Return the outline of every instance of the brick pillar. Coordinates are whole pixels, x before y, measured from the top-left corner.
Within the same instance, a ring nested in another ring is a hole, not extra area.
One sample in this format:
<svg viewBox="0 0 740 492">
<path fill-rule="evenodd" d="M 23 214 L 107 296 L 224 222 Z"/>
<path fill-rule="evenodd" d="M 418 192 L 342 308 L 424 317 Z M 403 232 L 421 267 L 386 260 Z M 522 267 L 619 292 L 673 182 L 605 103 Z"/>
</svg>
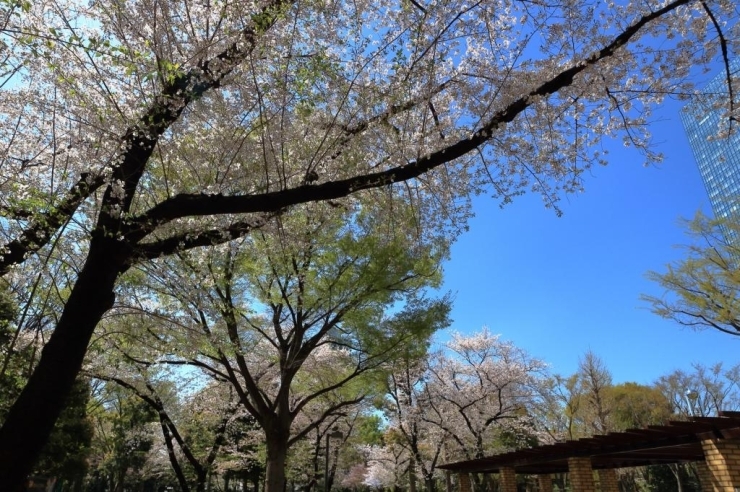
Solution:
<svg viewBox="0 0 740 492">
<path fill-rule="evenodd" d="M 472 492 L 471 482 L 469 474 L 465 473 L 458 473 L 458 488 L 459 488 L 458 492 Z"/>
<path fill-rule="evenodd" d="M 702 484 L 703 490 L 718 492 L 734 492 L 736 488 L 740 488 L 740 439 L 712 439 L 702 441 L 702 445 L 708 470 L 711 485 L 705 489 Z"/>
<path fill-rule="evenodd" d="M 701 492 L 710 492 L 713 490 L 712 485 L 711 475 L 708 467 L 706 461 L 702 462 L 695 462 L 696 470 L 700 485 Z"/>
<path fill-rule="evenodd" d="M 593 472 L 591 466 L 590 458 L 586 457 L 574 457 L 568 458 L 569 476 L 573 491 L 574 492 L 595 492 L 595 487 L 593 477 Z"/>
<path fill-rule="evenodd" d="M 552 476 L 549 474 L 543 474 L 538 476 L 538 480 L 539 492 L 553 492 Z"/>
<path fill-rule="evenodd" d="M 598 471 L 600 487 L 600 492 L 619 492 L 619 488 L 617 475 L 615 469 L 602 469 Z"/>
<path fill-rule="evenodd" d="M 500 492 L 517 492 L 517 488 L 516 473 L 515 469 L 510 467 L 503 467 L 499 470 L 500 486 Z"/>
</svg>

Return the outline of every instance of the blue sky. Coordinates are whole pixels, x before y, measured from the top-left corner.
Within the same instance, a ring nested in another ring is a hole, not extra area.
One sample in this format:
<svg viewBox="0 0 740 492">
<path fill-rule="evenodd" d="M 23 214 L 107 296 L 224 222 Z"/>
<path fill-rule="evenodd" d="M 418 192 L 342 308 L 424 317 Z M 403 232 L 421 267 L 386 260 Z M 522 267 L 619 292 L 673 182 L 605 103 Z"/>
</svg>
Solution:
<svg viewBox="0 0 740 492">
<path fill-rule="evenodd" d="M 451 260 L 446 264 L 444 289 L 455 295 L 452 329 L 468 334 L 485 326 L 550 364 L 553 372 L 565 375 L 573 373 L 582 354 L 590 349 L 604 360 L 616 383 L 630 381 L 647 384 L 676 369 L 689 368 L 693 362 L 736 364 L 740 340 L 714 331 L 694 331 L 654 315 L 639 298 L 642 293 L 659 294 L 663 291 L 644 277 L 648 270 L 662 271 L 666 263 L 682 256 L 681 250 L 674 246 L 688 242 L 679 218 L 691 218 L 699 208 L 710 215 L 710 205 L 678 115 L 683 102 L 669 101 L 653 115 L 658 121 L 651 127 L 658 150 L 666 156 L 660 166 L 643 167 L 644 159 L 633 150 L 611 151 L 608 166 L 594 169 L 586 179 L 584 193 L 568 196 L 561 201 L 562 217 L 545 208 L 540 196 L 529 193 L 502 209 L 490 196 L 476 197 L 470 231 L 459 237 L 452 249 Z"/>
</svg>

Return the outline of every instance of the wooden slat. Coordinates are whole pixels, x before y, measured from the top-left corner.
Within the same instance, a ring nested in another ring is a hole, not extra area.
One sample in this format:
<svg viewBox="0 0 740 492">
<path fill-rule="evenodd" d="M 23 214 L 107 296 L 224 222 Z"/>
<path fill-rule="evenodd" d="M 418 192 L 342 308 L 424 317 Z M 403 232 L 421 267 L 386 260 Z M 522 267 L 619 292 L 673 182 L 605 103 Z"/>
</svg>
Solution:
<svg viewBox="0 0 740 492">
<path fill-rule="evenodd" d="M 645 429 L 629 429 L 623 432 L 599 435 L 581 439 L 509 452 L 482 459 L 440 465 L 440 468 L 453 471 L 494 472 L 505 466 L 513 467 L 520 473 L 553 473 L 559 471 L 567 471 L 567 458 L 589 456 L 595 468 L 610 468 L 623 467 L 627 463 L 636 466 L 659 463 L 675 463 L 702 459 L 701 440 L 711 438 L 740 439 L 740 412 L 721 412 L 721 417 L 693 417 L 688 421 L 672 421 L 664 425 L 649 426 Z"/>
</svg>

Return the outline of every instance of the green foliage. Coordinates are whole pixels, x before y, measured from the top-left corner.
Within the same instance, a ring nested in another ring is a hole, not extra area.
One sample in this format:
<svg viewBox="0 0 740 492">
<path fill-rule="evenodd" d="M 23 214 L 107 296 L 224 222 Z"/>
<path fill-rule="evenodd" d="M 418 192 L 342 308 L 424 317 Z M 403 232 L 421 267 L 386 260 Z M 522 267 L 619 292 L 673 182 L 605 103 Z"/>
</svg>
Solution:
<svg viewBox="0 0 740 492">
<path fill-rule="evenodd" d="M 386 354 L 386 359 L 397 358 L 413 360 L 426 356 L 432 334 L 448 326 L 450 322 L 449 317 L 451 306 L 450 299 L 446 297 L 441 299 L 412 298 L 408 300 L 402 310 L 379 322 L 360 325 L 355 334 L 359 340 L 359 344 L 368 354 Z"/>
<path fill-rule="evenodd" d="M 58 483 L 69 482 L 76 482 L 80 483 L 87 470 L 87 459 L 93 432 L 92 425 L 86 414 L 90 389 L 88 379 L 78 378 L 75 382 L 71 392 L 34 469 L 36 475 L 56 478 Z M 34 366 L 37 353 L 36 339 L 27 332 L 16 333 L 17 328 L 14 322 L 17 315 L 17 306 L 8 292 L 0 289 L 0 354 L 2 358 L 3 373 L 0 377 L 0 423 L 4 420 L 8 410 L 20 393 Z"/>
<path fill-rule="evenodd" d="M 690 470 L 691 464 L 686 463 L 671 465 L 652 465 L 647 467 L 645 477 L 651 492 L 673 492 L 677 490 L 677 478 L 681 480 L 682 488 L 682 492 L 700 492 L 702 489 L 695 473 Z"/>
<path fill-rule="evenodd" d="M 17 307 L 9 293 L 4 289 L 0 289 L 0 365 L 3 369 L 0 379 L 0 422 L 4 422 L 7 411 L 20 393 L 28 378 L 28 372 L 32 367 L 32 348 L 25 345 L 18 346 L 16 338 L 16 327 L 13 322 L 17 314 Z"/>
<path fill-rule="evenodd" d="M 534 447 L 540 444 L 537 435 L 535 426 L 533 425 L 524 425 L 520 427 L 503 428 L 497 431 L 491 445 L 494 452 L 499 452 L 503 449 L 522 449 Z"/>
<path fill-rule="evenodd" d="M 256 420 L 250 415 L 242 415 L 229 424 L 225 438 L 227 444 L 224 448 L 220 460 L 220 468 L 228 470 L 232 473 L 246 475 L 259 478 L 264 471 L 264 443 L 255 440 L 252 436 L 260 430 Z"/>
<path fill-rule="evenodd" d="M 79 378 L 75 383 L 69 396 L 65 407 L 60 416 L 36 466 L 36 474 L 55 477 L 59 480 L 80 483 L 87 471 L 91 443 L 94 431 L 92 422 L 87 415 L 87 409 L 90 396 L 90 384 L 88 379 Z"/>
<path fill-rule="evenodd" d="M 546 407 L 548 419 L 554 422 L 552 434 L 557 438 L 558 434 L 569 439 L 583 438 L 591 435 L 664 424 L 675 417 L 674 410 L 676 403 L 681 403 L 687 388 L 695 388 L 688 384 L 682 372 L 664 377 L 654 385 L 643 385 L 631 382 L 613 384 L 610 372 L 602 360 L 592 352 L 587 352 L 580 362 L 578 372 L 569 377 L 555 377 L 552 391 L 552 400 L 558 404 Z M 696 479 L 685 464 L 630 468 L 622 470 L 619 475 L 620 490 L 662 491 L 677 490 L 677 479 L 681 479 L 682 491 L 698 491 Z M 558 406 L 562 410 L 561 418 L 557 417 Z"/>
<path fill-rule="evenodd" d="M 0 347 L 7 347 L 12 337 L 12 323 L 17 315 L 17 306 L 11 296 L 4 290 L 0 290 Z"/>
<path fill-rule="evenodd" d="M 356 437 L 359 442 L 366 445 L 381 445 L 383 441 L 383 437 L 384 429 L 383 422 L 379 415 L 375 414 L 368 415 L 359 416 L 356 426 Z"/>
<path fill-rule="evenodd" d="M 146 461 L 146 457 L 154 442 L 148 424 L 158 421 L 156 412 L 145 402 L 112 384 L 107 384 L 98 396 L 97 407 L 93 417 L 96 423 L 96 431 L 93 441 L 93 450 L 90 473 L 96 483 L 132 486 L 143 481 L 144 477 L 140 476 L 141 469 Z"/>
<path fill-rule="evenodd" d="M 590 351 L 581 361 L 578 372 L 566 378 L 556 376 L 552 390 L 554 400 L 558 402 L 562 415 L 559 419 L 551 415 L 558 411 L 557 407 L 549 408 L 550 418 L 556 422 L 559 432 L 569 439 L 573 439 L 623 430 L 663 424 L 673 416 L 673 403 L 659 385 L 646 386 L 631 382 L 616 384 L 612 384 L 611 373 L 600 358 Z"/>
<path fill-rule="evenodd" d="M 687 222 L 687 235 L 692 238 L 692 244 L 685 247 L 686 254 L 685 258 L 668 265 L 665 273 L 650 272 L 646 275 L 666 291 L 662 296 L 642 295 L 643 299 L 652 305 L 652 311 L 660 316 L 696 329 L 712 328 L 734 336 L 740 336 L 740 270 L 737 265 L 740 258 L 740 221 L 738 216 L 722 219 L 711 219 L 698 212 L 692 221 Z"/>
<path fill-rule="evenodd" d="M 671 402 L 657 387 L 641 385 L 636 383 L 628 382 L 612 386 L 607 389 L 607 396 L 611 409 L 610 416 L 613 430 L 624 430 L 630 428 L 642 428 L 651 425 L 658 425 L 663 424 L 669 420 L 673 414 Z"/>
</svg>

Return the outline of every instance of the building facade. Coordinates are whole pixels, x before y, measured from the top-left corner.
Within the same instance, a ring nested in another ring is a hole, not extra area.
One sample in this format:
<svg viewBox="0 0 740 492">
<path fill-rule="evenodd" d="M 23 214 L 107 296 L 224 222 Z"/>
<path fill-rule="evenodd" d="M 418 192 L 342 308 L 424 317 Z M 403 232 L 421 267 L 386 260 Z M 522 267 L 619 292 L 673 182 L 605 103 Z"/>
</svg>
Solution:
<svg viewBox="0 0 740 492">
<path fill-rule="evenodd" d="M 702 91 L 702 95 L 684 108 L 681 112 L 681 119 L 708 195 L 715 217 L 724 218 L 740 214 L 740 130 L 740 121 L 730 121 L 723 104 L 728 100 L 727 73 L 723 70 L 712 79 Z M 736 73 L 740 68 L 740 59 L 736 59 L 731 65 L 731 72 Z M 733 88 L 736 95 L 739 88 L 733 82 Z M 729 132 L 731 124 L 733 131 Z"/>
</svg>

